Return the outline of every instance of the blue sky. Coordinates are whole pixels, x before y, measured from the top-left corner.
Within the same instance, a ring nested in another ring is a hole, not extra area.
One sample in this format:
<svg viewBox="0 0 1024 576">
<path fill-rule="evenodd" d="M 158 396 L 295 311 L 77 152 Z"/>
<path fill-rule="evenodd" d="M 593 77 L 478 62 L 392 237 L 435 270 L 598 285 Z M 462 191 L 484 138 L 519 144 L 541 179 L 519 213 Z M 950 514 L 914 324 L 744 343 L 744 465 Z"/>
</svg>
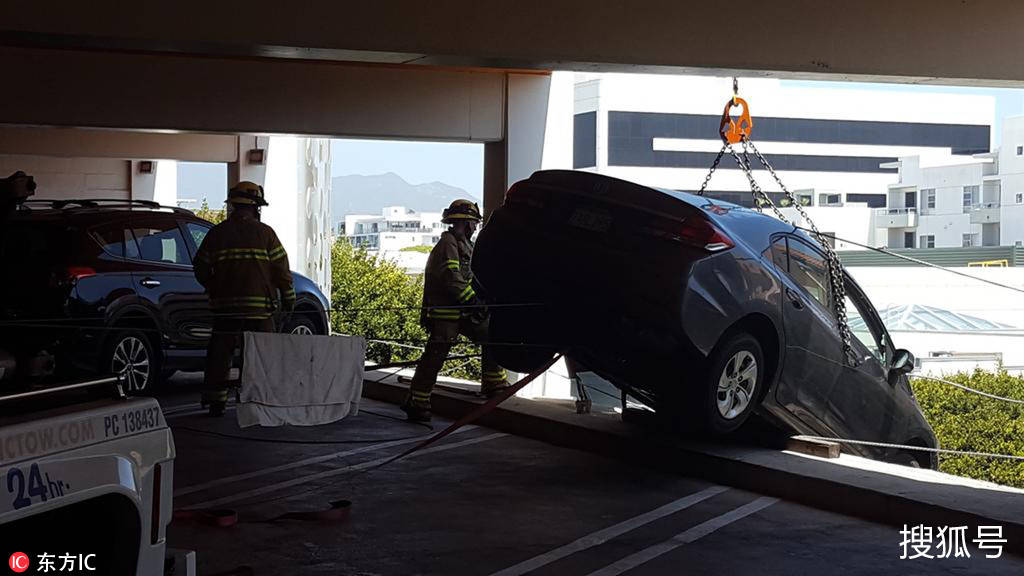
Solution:
<svg viewBox="0 0 1024 576">
<path fill-rule="evenodd" d="M 482 196 L 483 168 L 483 145 L 466 143 L 414 142 L 374 140 L 346 140 L 332 141 L 332 176 L 356 174 L 369 175 L 394 172 L 410 183 L 417 184 L 437 181 L 461 188 L 478 198 Z"/>
</svg>

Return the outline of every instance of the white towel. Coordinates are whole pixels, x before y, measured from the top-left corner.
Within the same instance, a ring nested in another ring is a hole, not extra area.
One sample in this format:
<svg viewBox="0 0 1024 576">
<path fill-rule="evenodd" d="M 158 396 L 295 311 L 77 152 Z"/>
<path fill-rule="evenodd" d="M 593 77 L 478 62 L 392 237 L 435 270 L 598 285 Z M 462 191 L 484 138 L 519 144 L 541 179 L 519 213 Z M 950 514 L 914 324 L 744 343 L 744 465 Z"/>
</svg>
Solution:
<svg viewBox="0 0 1024 576">
<path fill-rule="evenodd" d="M 329 423 L 357 413 L 362 391 L 366 346 L 365 338 L 358 336 L 322 336 L 245 332 L 244 337 L 244 355 L 241 382 L 240 403 L 236 411 L 239 427 L 292 425 L 309 426 Z"/>
</svg>

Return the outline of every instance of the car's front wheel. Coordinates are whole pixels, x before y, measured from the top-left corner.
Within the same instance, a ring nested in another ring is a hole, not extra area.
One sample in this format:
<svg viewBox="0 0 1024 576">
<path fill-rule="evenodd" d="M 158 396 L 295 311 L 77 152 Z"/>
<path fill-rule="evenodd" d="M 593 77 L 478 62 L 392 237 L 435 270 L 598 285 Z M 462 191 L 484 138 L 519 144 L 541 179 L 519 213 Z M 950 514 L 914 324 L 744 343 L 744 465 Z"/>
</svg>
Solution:
<svg viewBox="0 0 1024 576">
<path fill-rule="evenodd" d="M 700 378 L 691 386 L 690 413 L 699 429 L 716 437 L 735 432 L 746 422 L 757 406 L 762 396 L 766 373 L 763 352 L 758 340 L 749 334 L 740 332 L 729 336 L 717 346 Z"/>
<path fill-rule="evenodd" d="M 106 365 L 111 373 L 122 377 L 122 384 L 126 393 L 131 394 L 150 393 L 156 388 L 161 372 L 158 357 L 150 339 L 141 331 L 133 330 L 125 330 L 115 334 L 108 348 Z"/>
</svg>

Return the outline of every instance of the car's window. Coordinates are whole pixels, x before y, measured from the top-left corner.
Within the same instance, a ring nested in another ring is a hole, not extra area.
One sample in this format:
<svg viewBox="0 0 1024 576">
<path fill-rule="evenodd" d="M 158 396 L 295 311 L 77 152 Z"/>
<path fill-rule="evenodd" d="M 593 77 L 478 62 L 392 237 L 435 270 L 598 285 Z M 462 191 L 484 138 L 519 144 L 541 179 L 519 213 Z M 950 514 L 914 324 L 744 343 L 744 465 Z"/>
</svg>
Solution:
<svg viewBox="0 0 1024 576">
<path fill-rule="evenodd" d="M 183 237 L 175 222 L 141 227 L 137 227 L 132 230 L 137 241 L 141 260 L 173 264 L 180 264 L 187 265 L 191 264 L 190 257 Z"/>
<path fill-rule="evenodd" d="M 887 351 L 888 349 L 885 337 L 885 333 L 873 314 L 869 313 L 865 298 L 854 290 L 848 281 L 846 287 L 847 295 L 845 300 L 848 323 L 852 333 L 884 367 L 888 365 Z"/>
<path fill-rule="evenodd" d="M 781 237 L 776 239 L 771 246 L 771 257 L 773 262 L 778 269 L 783 272 L 788 272 L 789 270 L 787 252 L 786 237 Z"/>
<path fill-rule="evenodd" d="M 130 259 L 140 259 L 139 247 L 131 230 L 127 229 L 122 229 L 124 240 L 125 256 Z"/>
<path fill-rule="evenodd" d="M 193 240 L 194 244 L 197 249 L 200 247 L 206 236 L 210 232 L 210 227 L 192 222 L 186 223 L 186 227 Z"/>
<path fill-rule="evenodd" d="M 830 294 L 827 265 L 823 256 L 802 241 L 790 238 L 789 243 L 789 274 L 797 284 L 803 288 L 806 292 L 824 306 L 828 307 L 830 302 Z"/>
<path fill-rule="evenodd" d="M 122 225 L 116 224 L 109 224 L 107 225 L 99 226 L 91 230 L 91 235 L 100 245 L 107 254 L 120 258 L 125 257 L 125 231 Z"/>
</svg>

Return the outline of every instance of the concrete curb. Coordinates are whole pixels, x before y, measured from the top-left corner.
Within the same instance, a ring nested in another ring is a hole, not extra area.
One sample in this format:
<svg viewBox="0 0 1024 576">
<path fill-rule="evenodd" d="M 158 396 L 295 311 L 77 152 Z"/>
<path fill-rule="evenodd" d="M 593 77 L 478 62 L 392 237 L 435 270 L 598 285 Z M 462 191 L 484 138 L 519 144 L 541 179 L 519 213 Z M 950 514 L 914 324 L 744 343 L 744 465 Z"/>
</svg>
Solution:
<svg viewBox="0 0 1024 576">
<path fill-rule="evenodd" d="M 576 415 L 569 404 L 527 400 L 513 397 L 479 420 L 477 424 L 555 445 L 591 452 L 656 469 L 676 472 L 818 508 L 902 528 L 921 524 L 935 528 L 946 526 L 968 526 L 968 540 L 975 538 L 977 526 L 1002 525 L 1006 551 L 1024 556 L 1024 494 L 932 482 L 853 467 L 764 448 L 697 442 L 641 426 L 624 424 L 616 415 Z M 431 401 L 434 413 L 454 420 L 479 406 L 480 401 L 468 396 L 436 390 Z M 404 399 L 408 387 L 396 383 L 365 381 L 363 393 L 367 398 L 398 404 Z M 902 539 L 894 534 L 894 548 Z"/>
</svg>

